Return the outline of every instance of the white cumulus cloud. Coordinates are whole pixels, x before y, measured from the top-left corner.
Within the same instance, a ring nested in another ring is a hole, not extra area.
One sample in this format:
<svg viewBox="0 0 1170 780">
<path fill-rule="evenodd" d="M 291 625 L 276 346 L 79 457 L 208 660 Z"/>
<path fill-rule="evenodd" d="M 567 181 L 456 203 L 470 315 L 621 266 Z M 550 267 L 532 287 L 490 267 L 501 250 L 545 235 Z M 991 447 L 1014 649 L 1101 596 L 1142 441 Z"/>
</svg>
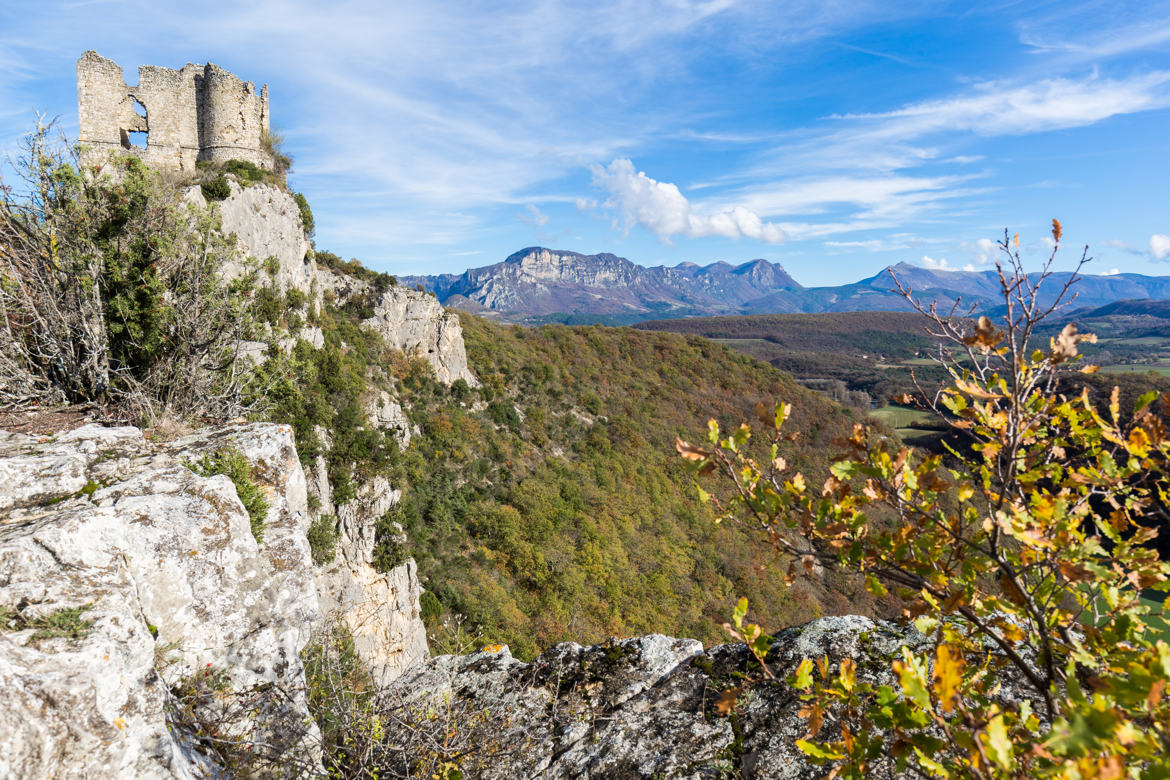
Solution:
<svg viewBox="0 0 1170 780">
<path fill-rule="evenodd" d="M 971 260 L 974 265 L 988 265 L 994 261 L 999 251 L 998 245 L 993 241 L 987 238 L 981 238 L 976 241 L 964 241 L 961 246 L 963 251 L 971 254 Z"/>
<path fill-rule="evenodd" d="M 927 255 L 923 255 L 921 261 L 924 267 L 934 270 L 953 270 L 950 267 L 946 258 L 935 259 Z"/>
<path fill-rule="evenodd" d="M 1163 234 L 1153 234 L 1149 240 L 1149 254 L 1156 260 L 1163 260 L 1170 256 L 1170 236 Z"/>
<path fill-rule="evenodd" d="M 614 159 L 608 166 L 595 165 L 592 169 L 594 184 L 608 191 L 610 196 L 605 205 L 616 210 L 627 229 L 635 224 L 640 225 L 667 241 L 674 236 L 693 238 L 719 236 L 734 239 L 743 237 L 777 244 L 788 237 L 778 225 L 765 222 L 754 212 L 740 205 L 712 213 L 697 213 L 690 202 L 673 183 L 658 181 L 637 170 L 630 159 Z"/>
</svg>

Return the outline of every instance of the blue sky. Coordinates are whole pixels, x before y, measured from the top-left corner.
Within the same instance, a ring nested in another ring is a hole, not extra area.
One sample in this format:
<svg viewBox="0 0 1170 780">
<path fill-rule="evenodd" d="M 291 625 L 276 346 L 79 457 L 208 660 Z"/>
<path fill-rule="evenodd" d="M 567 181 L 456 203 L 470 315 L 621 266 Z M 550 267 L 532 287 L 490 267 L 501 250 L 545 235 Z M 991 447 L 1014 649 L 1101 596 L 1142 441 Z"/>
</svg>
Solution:
<svg viewBox="0 0 1170 780">
<path fill-rule="evenodd" d="M 1039 263 L 1052 216 L 1062 219 L 1067 245 L 1091 244 L 1095 272 L 1170 273 L 1170 2 L 915 3 L 806 1 L 740 2 L 377 2 L 373 0 L 216 2 L 4 0 L 0 7 L 0 149 L 11 151 L 33 122 L 33 108 L 58 116 L 65 131 L 76 133 L 75 60 L 90 47 L 125 66 L 133 82 L 136 66 L 212 61 L 270 88 L 272 116 L 296 162 L 290 184 L 309 198 L 317 219 L 317 245 L 393 274 L 453 272 L 499 261 L 515 250 L 536 244 L 586 252 L 611 251 L 643 264 L 773 259 L 807 286 L 851 282 L 898 261 L 949 268 L 988 268 L 990 243 L 1009 227 Z"/>
</svg>

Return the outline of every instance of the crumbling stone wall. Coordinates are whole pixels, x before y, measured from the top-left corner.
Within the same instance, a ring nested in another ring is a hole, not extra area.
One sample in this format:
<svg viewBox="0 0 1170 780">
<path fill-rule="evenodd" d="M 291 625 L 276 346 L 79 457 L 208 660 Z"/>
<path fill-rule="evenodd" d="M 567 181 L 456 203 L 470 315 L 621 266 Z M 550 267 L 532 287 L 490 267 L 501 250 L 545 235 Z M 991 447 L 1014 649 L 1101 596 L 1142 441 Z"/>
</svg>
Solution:
<svg viewBox="0 0 1170 780">
<path fill-rule="evenodd" d="M 257 91 L 253 83 L 244 81 L 215 64 L 187 64 L 180 70 L 151 66 L 140 66 L 137 86 L 127 86 L 120 66 L 91 50 L 82 55 L 77 64 L 78 90 L 79 140 L 90 156 L 99 157 L 114 151 L 137 154 L 154 167 L 173 170 L 192 170 L 197 161 L 223 162 L 232 159 L 245 160 L 270 170 L 273 158 L 263 149 L 262 138 L 269 128 L 267 84 Z M 132 143 L 134 133 L 146 133 L 145 149 Z"/>
</svg>

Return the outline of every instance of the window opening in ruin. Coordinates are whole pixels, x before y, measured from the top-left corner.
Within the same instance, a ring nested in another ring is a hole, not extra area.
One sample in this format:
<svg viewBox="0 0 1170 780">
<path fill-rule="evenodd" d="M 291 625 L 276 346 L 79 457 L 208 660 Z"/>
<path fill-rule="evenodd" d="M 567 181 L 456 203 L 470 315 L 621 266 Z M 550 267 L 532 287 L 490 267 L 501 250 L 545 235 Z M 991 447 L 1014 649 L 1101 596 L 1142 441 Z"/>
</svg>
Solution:
<svg viewBox="0 0 1170 780">
<path fill-rule="evenodd" d="M 140 131 L 134 130 L 127 131 L 122 145 L 127 148 L 134 147 L 144 149 L 148 146 L 149 124 L 147 111 L 145 107 L 138 99 L 131 95 L 130 97 L 131 105 L 135 113 L 144 120 L 141 124 L 148 129 Z"/>
</svg>

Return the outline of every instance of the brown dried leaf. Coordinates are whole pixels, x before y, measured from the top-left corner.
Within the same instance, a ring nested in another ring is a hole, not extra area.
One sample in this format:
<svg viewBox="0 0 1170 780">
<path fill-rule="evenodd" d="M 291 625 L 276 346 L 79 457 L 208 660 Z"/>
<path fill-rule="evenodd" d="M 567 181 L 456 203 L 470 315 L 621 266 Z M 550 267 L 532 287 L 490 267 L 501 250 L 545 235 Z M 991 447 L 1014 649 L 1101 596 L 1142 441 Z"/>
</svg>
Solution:
<svg viewBox="0 0 1170 780">
<path fill-rule="evenodd" d="M 1052 221 L 1052 235 L 1055 241 L 1058 242 L 1061 240 L 1062 232 L 1062 228 L 1059 220 L 1054 218 Z"/>
<path fill-rule="evenodd" d="M 1076 333 L 1076 323 L 1068 323 L 1052 341 L 1052 352 L 1047 355 L 1055 363 L 1062 363 L 1066 360 L 1071 360 L 1076 357 L 1076 346 L 1083 341 L 1097 341 L 1093 333 Z"/>
<path fill-rule="evenodd" d="M 1149 709 L 1153 710 L 1159 705 L 1164 695 L 1166 687 L 1166 680 L 1162 679 L 1154 682 L 1147 696 L 1147 702 Z"/>
<path fill-rule="evenodd" d="M 714 708 L 717 715 L 722 716 L 728 716 L 733 710 L 738 698 L 742 692 L 744 686 L 737 686 L 721 692 L 714 703 Z"/>
<path fill-rule="evenodd" d="M 1082 564 L 1065 561 L 1059 561 L 1058 566 L 1063 576 L 1070 582 L 1083 582 L 1093 580 L 1093 573 Z"/>
<path fill-rule="evenodd" d="M 986 352 L 1000 342 L 1004 336 L 1003 331 L 995 327 L 990 319 L 985 314 L 977 320 L 974 334 L 963 339 L 963 343 L 969 346 L 977 346 Z"/>
<path fill-rule="evenodd" d="M 683 458 L 688 460 L 697 461 L 705 460 L 711 457 L 711 453 L 703 448 L 692 445 L 680 438 L 676 438 L 676 449 Z"/>
</svg>

